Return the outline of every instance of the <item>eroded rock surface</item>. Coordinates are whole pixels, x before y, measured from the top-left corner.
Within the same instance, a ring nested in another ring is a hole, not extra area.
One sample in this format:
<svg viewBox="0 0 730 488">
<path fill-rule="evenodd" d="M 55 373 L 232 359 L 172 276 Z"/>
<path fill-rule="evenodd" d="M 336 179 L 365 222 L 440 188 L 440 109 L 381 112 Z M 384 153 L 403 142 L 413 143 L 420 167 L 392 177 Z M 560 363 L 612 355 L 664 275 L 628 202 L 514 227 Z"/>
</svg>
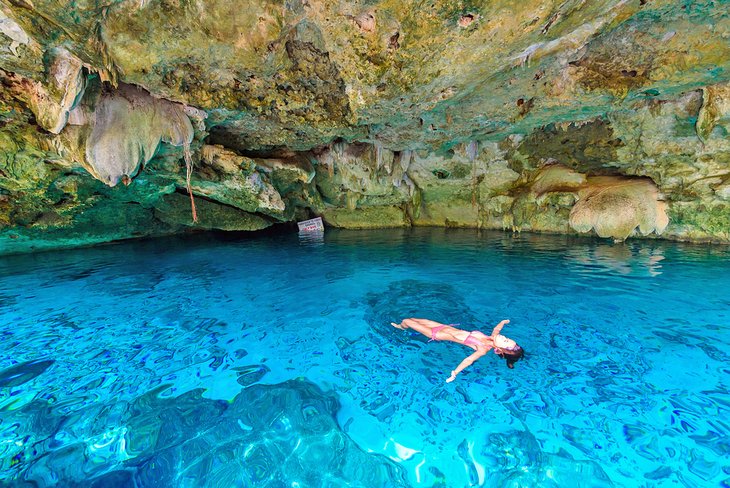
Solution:
<svg viewBox="0 0 730 488">
<path fill-rule="evenodd" d="M 647 234 L 686 240 L 730 242 L 730 42 L 730 19 L 725 2 L 677 3 L 657 0 L 420 2 L 381 0 L 365 4 L 349 1 L 234 2 L 120 1 L 102 5 L 92 1 L 0 0 L 0 252 L 15 252 L 201 229 L 255 229 L 321 214 L 330 225 L 355 228 L 430 225 L 556 232 L 588 232 L 616 239 Z M 186 192 L 197 196 L 198 212 L 182 212 Z"/>
</svg>

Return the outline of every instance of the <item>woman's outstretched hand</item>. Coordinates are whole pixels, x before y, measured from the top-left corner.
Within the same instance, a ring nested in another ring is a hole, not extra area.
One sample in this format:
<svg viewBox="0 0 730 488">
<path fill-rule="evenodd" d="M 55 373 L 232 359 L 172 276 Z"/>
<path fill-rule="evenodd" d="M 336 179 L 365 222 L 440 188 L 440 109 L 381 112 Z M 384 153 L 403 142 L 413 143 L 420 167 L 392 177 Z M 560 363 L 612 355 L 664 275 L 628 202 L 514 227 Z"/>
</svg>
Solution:
<svg viewBox="0 0 730 488">
<path fill-rule="evenodd" d="M 451 375 L 450 377 L 446 379 L 446 383 L 449 383 L 455 380 L 456 376 L 456 373 L 453 371 L 451 371 Z"/>
</svg>

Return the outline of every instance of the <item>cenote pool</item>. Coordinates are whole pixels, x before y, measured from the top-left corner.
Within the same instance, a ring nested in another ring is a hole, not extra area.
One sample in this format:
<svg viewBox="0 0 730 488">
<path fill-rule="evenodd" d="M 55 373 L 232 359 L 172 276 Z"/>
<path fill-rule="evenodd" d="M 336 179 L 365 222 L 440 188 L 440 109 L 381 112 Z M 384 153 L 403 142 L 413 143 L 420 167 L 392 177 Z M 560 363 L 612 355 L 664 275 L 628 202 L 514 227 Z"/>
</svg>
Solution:
<svg viewBox="0 0 730 488">
<path fill-rule="evenodd" d="M 122 486 L 298 487 L 485 486 L 491 487 L 652 486 L 730 486 L 730 250 L 726 247 L 699 246 L 653 241 L 612 244 L 592 239 L 432 229 L 408 231 L 328 232 L 323 239 L 281 235 L 236 239 L 211 236 L 132 242 L 90 249 L 0 258 L 0 479 L 13 486 Z M 496 355 L 486 356 L 448 385 L 443 380 L 470 350 L 453 343 L 430 342 L 413 332 L 396 330 L 388 324 L 411 315 L 488 331 L 504 317 L 512 320 L 503 332 L 522 344 L 528 356 L 510 371 Z"/>
</svg>

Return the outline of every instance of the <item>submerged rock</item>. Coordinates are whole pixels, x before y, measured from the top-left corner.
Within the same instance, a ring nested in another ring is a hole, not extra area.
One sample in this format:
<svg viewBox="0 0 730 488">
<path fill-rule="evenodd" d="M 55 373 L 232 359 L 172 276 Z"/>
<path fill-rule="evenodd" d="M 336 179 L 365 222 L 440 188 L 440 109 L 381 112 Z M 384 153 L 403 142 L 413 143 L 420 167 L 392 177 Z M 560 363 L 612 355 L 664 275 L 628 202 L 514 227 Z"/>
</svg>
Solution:
<svg viewBox="0 0 730 488">
<path fill-rule="evenodd" d="M 107 405 L 90 405 L 65 420 L 63 432 L 57 432 L 61 415 L 50 406 L 42 408 L 37 401 L 10 415 L 24 415 L 17 428 L 24 429 L 29 438 L 40 440 L 33 450 L 14 445 L 14 458 L 22 460 L 11 467 L 15 480 L 44 485 L 59 481 L 82 486 L 136 486 L 193 484 L 197 486 L 333 486 L 378 487 L 407 486 L 405 470 L 383 456 L 364 452 L 344 433 L 335 420 L 340 407 L 336 397 L 303 380 L 294 380 L 275 385 L 253 384 L 242 390 L 229 402 L 204 398 L 200 389 L 171 398 L 160 398 L 160 388 L 125 404 L 123 410 Z M 81 424 L 79 418 L 97 418 L 98 425 Z"/>
<path fill-rule="evenodd" d="M 51 360 L 36 360 L 19 364 L 6 369 L 0 372 L 0 387 L 14 387 L 19 386 L 32 380 L 46 371 L 55 361 Z"/>
</svg>

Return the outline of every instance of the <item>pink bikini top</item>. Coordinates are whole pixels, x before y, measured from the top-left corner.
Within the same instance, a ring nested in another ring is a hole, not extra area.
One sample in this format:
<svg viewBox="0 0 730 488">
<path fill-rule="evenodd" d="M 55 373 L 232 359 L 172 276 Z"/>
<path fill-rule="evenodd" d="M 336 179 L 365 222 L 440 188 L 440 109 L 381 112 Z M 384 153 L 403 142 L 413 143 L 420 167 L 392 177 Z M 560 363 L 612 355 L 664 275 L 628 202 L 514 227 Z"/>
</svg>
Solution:
<svg viewBox="0 0 730 488">
<path fill-rule="evenodd" d="M 472 337 L 472 335 L 476 332 L 481 332 L 479 331 L 471 331 L 465 339 L 464 338 L 463 344 L 466 345 L 481 345 L 481 343 L 476 337 Z"/>
<path fill-rule="evenodd" d="M 472 336 L 476 332 L 484 334 L 477 330 L 469 332 L 468 336 L 464 339 L 463 344 L 468 346 L 471 345 L 477 346 L 482 344 L 477 338 Z M 461 324 L 448 324 L 434 327 L 431 330 L 431 338 L 428 342 L 434 341 L 438 341 L 436 334 L 442 329 L 446 327 L 452 327 Z"/>
</svg>

